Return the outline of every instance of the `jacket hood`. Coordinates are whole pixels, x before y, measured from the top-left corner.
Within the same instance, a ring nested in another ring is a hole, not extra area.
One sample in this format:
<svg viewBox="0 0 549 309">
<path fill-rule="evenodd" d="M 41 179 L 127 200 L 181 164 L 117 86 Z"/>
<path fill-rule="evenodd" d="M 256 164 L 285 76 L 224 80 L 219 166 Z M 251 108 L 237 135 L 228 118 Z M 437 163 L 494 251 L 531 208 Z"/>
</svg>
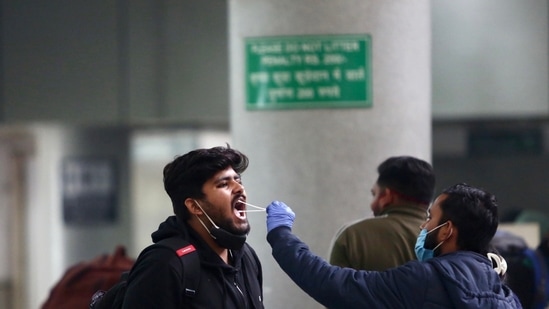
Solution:
<svg viewBox="0 0 549 309">
<path fill-rule="evenodd" d="M 175 216 L 169 216 L 165 221 L 161 223 L 156 231 L 151 234 L 152 242 L 156 243 L 161 240 L 167 238 L 177 235 L 183 235 L 183 238 L 188 239 L 188 234 L 185 228 L 183 228 L 183 223 L 178 220 Z"/>
<path fill-rule="evenodd" d="M 180 220 L 175 216 L 171 216 L 161 223 L 156 231 L 151 234 L 152 241 L 156 243 L 161 240 L 174 236 L 179 236 L 194 244 L 199 250 L 199 254 L 201 258 L 201 263 L 206 266 L 207 265 L 214 267 L 220 267 L 231 272 L 233 268 L 224 263 L 221 259 L 198 234 L 198 233 L 191 228 L 188 224 Z M 231 253 L 239 262 L 243 254 L 243 250 L 231 250 Z M 234 266 L 241 266 L 238 264 Z"/>
<path fill-rule="evenodd" d="M 471 252 L 459 251 L 450 254 L 446 259 L 433 259 L 429 260 L 441 278 L 445 289 L 450 297 L 451 301 L 456 308 L 521 308 L 516 297 L 507 286 L 505 286 L 499 276 L 492 267 L 491 261 L 487 257 Z"/>
</svg>

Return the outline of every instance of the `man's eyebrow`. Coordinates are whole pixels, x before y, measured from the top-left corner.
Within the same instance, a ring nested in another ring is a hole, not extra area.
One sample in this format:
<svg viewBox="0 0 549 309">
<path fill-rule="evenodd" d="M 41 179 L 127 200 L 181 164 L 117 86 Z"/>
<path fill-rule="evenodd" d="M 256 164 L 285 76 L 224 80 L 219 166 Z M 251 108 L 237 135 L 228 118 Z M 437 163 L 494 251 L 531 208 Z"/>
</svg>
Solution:
<svg viewBox="0 0 549 309">
<path fill-rule="evenodd" d="M 231 176 L 223 176 L 218 178 L 217 177 L 214 181 L 215 183 L 216 181 L 216 183 L 225 181 L 230 180 Z"/>
<path fill-rule="evenodd" d="M 233 179 L 241 179 L 241 176 L 238 174 L 234 174 L 236 175 L 223 176 L 218 178 L 213 181 L 216 183 L 217 183 L 230 180 Z"/>
</svg>

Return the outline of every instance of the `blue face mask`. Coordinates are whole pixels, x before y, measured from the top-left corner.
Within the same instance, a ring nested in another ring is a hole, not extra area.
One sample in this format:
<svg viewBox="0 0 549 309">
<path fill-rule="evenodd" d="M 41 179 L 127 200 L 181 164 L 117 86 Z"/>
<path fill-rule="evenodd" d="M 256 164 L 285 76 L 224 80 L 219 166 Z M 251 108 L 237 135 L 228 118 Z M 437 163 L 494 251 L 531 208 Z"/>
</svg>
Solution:
<svg viewBox="0 0 549 309">
<path fill-rule="evenodd" d="M 442 226 L 448 223 L 448 221 L 444 223 L 439 225 L 431 230 L 432 231 L 427 231 L 427 229 L 423 228 L 417 238 L 415 246 L 415 252 L 417 257 L 419 261 L 425 261 L 433 257 L 434 255 L 434 251 L 445 241 L 441 241 L 435 248 L 431 249 L 429 249 L 425 248 L 425 243 L 427 235 L 432 232 L 436 230 Z"/>
</svg>

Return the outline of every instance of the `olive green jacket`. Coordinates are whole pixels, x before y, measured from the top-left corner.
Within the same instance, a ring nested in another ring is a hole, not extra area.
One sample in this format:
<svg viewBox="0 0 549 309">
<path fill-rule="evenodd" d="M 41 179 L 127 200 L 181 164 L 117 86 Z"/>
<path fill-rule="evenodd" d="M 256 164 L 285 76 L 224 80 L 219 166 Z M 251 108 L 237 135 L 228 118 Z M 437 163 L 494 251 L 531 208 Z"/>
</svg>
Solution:
<svg viewBox="0 0 549 309">
<path fill-rule="evenodd" d="M 426 218 L 426 209 L 416 204 L 389 205 L 378 217 L 363 219 L 342 227 L 335 237 L 330 256 L 330 264 L 358 269 L 382 271 L 416 259 L 414 248 L 417 237 L 420 231 L 420 225 L 424 223 Z"/>
</svg>

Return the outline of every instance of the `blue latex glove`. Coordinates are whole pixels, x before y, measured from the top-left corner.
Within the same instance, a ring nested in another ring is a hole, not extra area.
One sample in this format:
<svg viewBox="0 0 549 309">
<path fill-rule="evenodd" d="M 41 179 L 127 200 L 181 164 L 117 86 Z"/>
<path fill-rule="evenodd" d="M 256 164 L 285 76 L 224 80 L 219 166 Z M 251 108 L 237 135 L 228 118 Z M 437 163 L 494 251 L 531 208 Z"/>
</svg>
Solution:
<svg viewBox="0 0 549 309">
<path fill-rule="evenodd" d="M 267 232 L 269 232 L 275 228 L 281 226 L 285 226 L 291 228 L 295 219 L 295 214 L 290 207 L 282 202 L 277 201 L 273 201 L 266 209 L 267 215 Z"/>
</svg>

